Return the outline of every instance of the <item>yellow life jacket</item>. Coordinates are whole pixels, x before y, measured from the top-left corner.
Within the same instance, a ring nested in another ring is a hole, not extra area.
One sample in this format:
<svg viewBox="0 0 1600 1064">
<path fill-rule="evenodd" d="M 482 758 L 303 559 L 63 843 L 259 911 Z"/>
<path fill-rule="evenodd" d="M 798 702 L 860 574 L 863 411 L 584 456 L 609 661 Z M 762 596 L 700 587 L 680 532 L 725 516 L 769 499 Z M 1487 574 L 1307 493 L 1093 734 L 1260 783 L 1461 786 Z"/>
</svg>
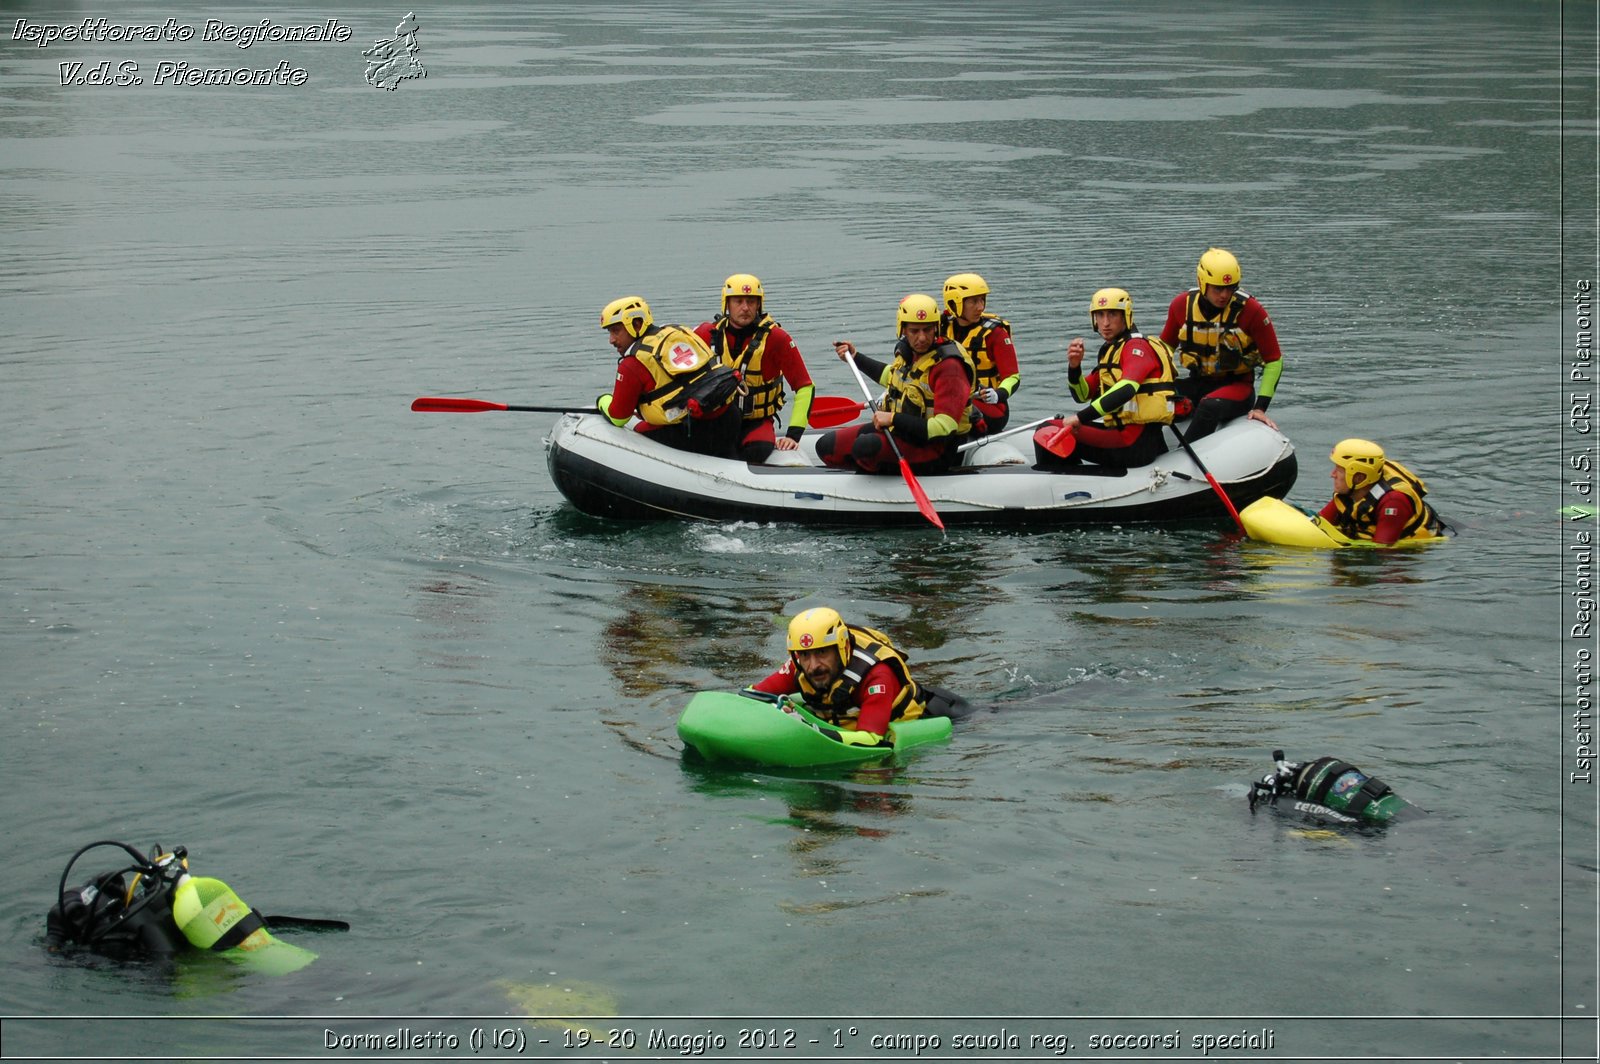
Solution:
<svg viewBox="0 0 1600 1064">
<path fill-rule="evenodd" d="M 1228 305 L 1213 317 L 1206 317 L 1201 308 L 1203 297 L 1199 288 L 1189 289 L 1184 324 L 1179 330 L 1178 349 L 1181 364 L 1198 377 L 1253 377 L 1255 369 L 1263 364 L 1263 358 L 1252 336 L 1236 324 L 1251 296 L 1242 290 L 1235 291 Z"/>
<path fill-rule="evenodd" d="M 895 648 L 887 635 L 875 629 L 848 625 L 852 651 L 841 674 L 826 691 L 818 691 L 796 664 L 796 678 L 806 705 L 818 716 L 838 726 L 854 727 L 859 712 L 855 694 L 867 672 L 879 663 L 887 663 L 901 684 L 901 689 L 891 709 L 891 720 L 909 720 L 922 716 L 926 707 L 919 687 L 911 677 L 906 657 Z"/>
<path fill-rule="evenodd" d="M 969 355 L 959 345 L 942 338 L 926 354 L 915 356 L 903 338 L 895 347 L 895 357 L 888 369 L 887 394 L 889 411 L 893 413 L 910 412 L 925 418 L 931 417 L 934 409 L 935 397 L 929 378 L 935 366 L 946 359 L 958 359 L 968 379 L 969 392 L 977 374 Z M 969 398 L 956 421 L 955 434 L 970 432 L 973 412 Z"/>
<path fill-rule="evenodd" d="M 945 317 L 945 333 L 951 341 L 961 347 L 974 367 L 975 375 L 974 387 L 979 389 L 997 386 L 1000 379 L 998 370 L 987 348 L 987 339 L 993 331 L 1003 328 L 1010 334 L 1010 326 L 1008 321 L 997 316 L 986 314 L 981 315 L 978 321 L 969 326 L 964 326 L 946 312 Z"/>
<path fill-rule="evenodd" d="M 1171 424 L 1174 418 L 1171 398 L 1175 390 L 1176 373 L 1170 348 L 1158 338 L 1148 337 L 1138 331 L 1129 331 L 1102 346 L 1094 371 L 1098 381 L 1098 395 L 1104 396 L 1123 378 L 1121 366 L 1123 351 L 1130 340 L 1144 340 L 1159 359 L 1161 367 L 1158 377 L 1140 382 L 1134 398 L 1117 409 L 1102 415 L 1102 420 L 1109 426 L 1119 428 L 1127 425 L 1152 423 Z"/>
<path fill-rule="evenodd" d="M 662 426 L 678 423 L 688 415 L 687 409 L 679 400 L 684 389 L 718 362 L 709 347 L 693 332 L 680 325 L 664 325 L 648 331 L 631 346 L 626 356 L 636 357 L 650 373 L 654 384 L 640 396 L 638 410 L 640 418 L 652 425 Z"/>
<path fill-rule="evenodd" d="M 1424 500 L 1427 490 L 1425 483 L 1404 466 L 1391 460 L 1386 460 L 1378 481 L 1362 492 L 1334 496 L 1335 515 L 1331 522 L 1347 538 L 1371 541 L 1377 525 L 1383 497 L 1393 490 L 1411 499 L 1414 514 L 1403 528 L 1400 539 L 1429 539 L 1444 535 L 1443 522 Z"/>
<path fill-rule="evenodd" d="M 766 375 L 763 358 L 768 334 L 779 324 L 764 313 L 755 323 L 744 349 L 736 354 L 731 351 L 730 325 L 726 315 L 719 315 L 713 320 L 710 341 L 711 350 L 726 364 L 741 373 L 747 392 L 740 406 L 745 420 L 764 420 L 774 417 L 783 407 L 785 395 L 781 373 L 776 373 L 770 378 Z"/>
</svg>

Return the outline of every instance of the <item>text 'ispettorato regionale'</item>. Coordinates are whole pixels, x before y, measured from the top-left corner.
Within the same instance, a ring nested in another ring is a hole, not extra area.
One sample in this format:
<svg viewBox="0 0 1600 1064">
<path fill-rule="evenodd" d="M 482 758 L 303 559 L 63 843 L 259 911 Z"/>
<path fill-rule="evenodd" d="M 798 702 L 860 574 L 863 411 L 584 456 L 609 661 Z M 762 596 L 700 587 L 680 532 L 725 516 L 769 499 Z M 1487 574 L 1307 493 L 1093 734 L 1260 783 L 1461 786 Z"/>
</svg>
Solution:
<svg viewBox="0 0 1600 1064">
<path fill-rule="evenodd" d="M 159 23 L 134 24 L 114 22 L 104 17 L 90 17 L 74 23 L 47 23 L 16 19 L 11 38 L 41 48 L 63 43 L 103 43 L 136 44 L 179 42 L 223 43 L 245 50 L 258 43 L 293 43 L 348 42 L 354 33 L 336 18 L 307 24 L 280 24 L 266 18 L 254 23 L 232 23 L 210 18 L 200 27 L 169 18 Z M 284 60 L 269 68 L 199 66 L 185 61 L 161 60 L 156 63 L 152 84 L 159 86 L 299 86 L 309 81 L 309 72 Z M 138 62 L 103 60 L 99 62 L 71 61 L 59 63 L 61 86 L 134 86 L 146 84 Z"/>
<path fill-rule="evenodd" d="M 231 23 L 217 19 L 208 19 L 201 30 L 170 17 L 159 23 L 136 24 L 116 23 L 104 17 L 87 17 L 75 23 L 35 23 L 23 18 L 15 21 L 10 39 L 44 48 L 56 43 L 151 43 L 200 41 L 231 43 L 244 50 L 259 42 L 288 43 L 349 42 L 353 31 L 335 18 L 318 23 L 287 25 L 263 19 L 256 23 Z"/>
</svg>

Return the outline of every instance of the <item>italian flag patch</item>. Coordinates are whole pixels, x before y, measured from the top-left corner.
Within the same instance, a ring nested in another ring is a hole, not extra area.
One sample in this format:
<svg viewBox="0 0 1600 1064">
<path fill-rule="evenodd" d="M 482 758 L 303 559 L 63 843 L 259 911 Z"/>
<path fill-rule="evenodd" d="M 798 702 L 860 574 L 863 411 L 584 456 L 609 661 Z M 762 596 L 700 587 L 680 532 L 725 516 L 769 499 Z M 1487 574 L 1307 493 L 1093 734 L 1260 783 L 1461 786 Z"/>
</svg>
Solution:
<svg viewBox="0 0 1600 1064">
<path fill-rule="evenodd" d="M 867 686 L 866 694 L 870 695 L 883 695 L 886 691 L 886 686 L 880 683 Z"/>
</svg>

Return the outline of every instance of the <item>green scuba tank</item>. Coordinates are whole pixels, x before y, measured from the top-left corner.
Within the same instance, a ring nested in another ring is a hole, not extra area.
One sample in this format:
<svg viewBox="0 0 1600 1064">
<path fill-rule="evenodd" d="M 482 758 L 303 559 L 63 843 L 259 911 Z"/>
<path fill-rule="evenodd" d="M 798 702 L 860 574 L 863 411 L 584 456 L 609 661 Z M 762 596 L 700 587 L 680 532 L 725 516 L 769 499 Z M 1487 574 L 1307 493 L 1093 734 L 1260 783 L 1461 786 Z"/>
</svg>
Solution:
<svg viewBox="0 0 1600 1064">
<path fill-rule="evenodd" d="M 1383 823 L 1393 819 L 1406 805 L 1400 796 L 1388 785 L 1363 773 L 1356 767 L 1334 757 L 1323 757 L 1301 767 L 1293 784 L 1296 797 L 1318 804 L 1355 819 L 1376 823 Z"/>
<path fill-rule="evenodd" d="M 1386 783 L 1337 758 L 1325 757 L 1308 762 L 1294 763 L 1285 761 L 1283 751 L 1277 749 L 1273 754 L 1275 770 L 1251 787 L 1250 801 L 1252 811 L 1262 798 L 1277 806 L 1279 796 L 1292 796 L 1291 806 L 1296 811 L 1341 823 L 1385 824 L 1414 809 Z"/>
</svg>

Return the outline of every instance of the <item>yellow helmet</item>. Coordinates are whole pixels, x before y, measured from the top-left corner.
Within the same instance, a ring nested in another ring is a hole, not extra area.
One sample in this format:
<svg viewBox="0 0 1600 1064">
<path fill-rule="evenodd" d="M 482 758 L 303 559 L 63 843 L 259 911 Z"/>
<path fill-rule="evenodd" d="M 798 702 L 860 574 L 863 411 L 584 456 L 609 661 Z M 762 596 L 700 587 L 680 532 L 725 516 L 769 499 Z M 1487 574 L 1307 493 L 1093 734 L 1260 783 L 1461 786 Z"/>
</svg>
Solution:
<svg viewBox="0 0 1600 1064">
<path fill-rule="evenodd" d="M 906 324 L 930 324 L 938 327 L 939 309 L 937 304 L 930 295 L 915 293 L 906 296 L 900 302 L 897 313 L 897 335 L 903 335 Z"/>
<path fill-rule="evenodd" d="M 1197 268 L 1197 278 L 1200 285 L 1236 286 L 1242 282 L 1242 272 L 1238 259 L 1230 252 L 1224 249 L 1214 247 L 1209 249 L 1201 256 Z"/>
<path fill-rule="evenodd" d="M 832 608 L 819 607 L 805 610 L 793 618 L 788 629 L 788 648 L 791 653 L 802 651 L 813 651 L 832 646 L 837 648 L 842 660 L 848 657 L 850 650 L 848 630 L 840 614 Z"/>
<path fill-rule="evenodd" d="M 764 291 L 760 280 L 753 275 L 740 273 L 729 276 L 724 283 L 722 291 L 722 314 L 727 315 L 728 298 L 735 296 L 753 296 L 764 301 Z"/>
<path fill-rule="evenodd" d="M 975 273 L 964 273 L 950 276 L 944 283 L 942 292 L 945 306 L 952 317 L 960 315 L 963 302 L 966 297 L 985 295 L 990 294 L 990 288 L 981 276 Z"/>
<path fill-rule="evenodd" d="M 1333 463 L 1344 470 L 1347 485 L 1354 490 L 1376 482 L 1380 477 L 1386 461 L 1386 456 L 1381 446 L 1371 441 L 1358 438 L 1350 438 L 1340 441 L 1333 449 L 1329 457 Z"/>
<path fill-rule="evenodd" d="M 1125 317 L 1125 324 L 1130 330 L 1133 326 L 1133 308 L 1130 294 L 1125 289 L 1109 287 L 1098 290 L 1091 298 L 1090 309 L 1091 326 L 1094 325 L 1093 314 L 1098 311 L 1113 310 L 1121 310 Z"/>
<path fill-rule="evenodd" d="M 638 338 L 649 328 L 653 320 L 649 306 L 643 298 L 638 296 L 624 296 L 610 302 L 600 312 L 600 326 L 606 328 L 619 323 L 624 324 L 629 335 Z"/>
</svg>

